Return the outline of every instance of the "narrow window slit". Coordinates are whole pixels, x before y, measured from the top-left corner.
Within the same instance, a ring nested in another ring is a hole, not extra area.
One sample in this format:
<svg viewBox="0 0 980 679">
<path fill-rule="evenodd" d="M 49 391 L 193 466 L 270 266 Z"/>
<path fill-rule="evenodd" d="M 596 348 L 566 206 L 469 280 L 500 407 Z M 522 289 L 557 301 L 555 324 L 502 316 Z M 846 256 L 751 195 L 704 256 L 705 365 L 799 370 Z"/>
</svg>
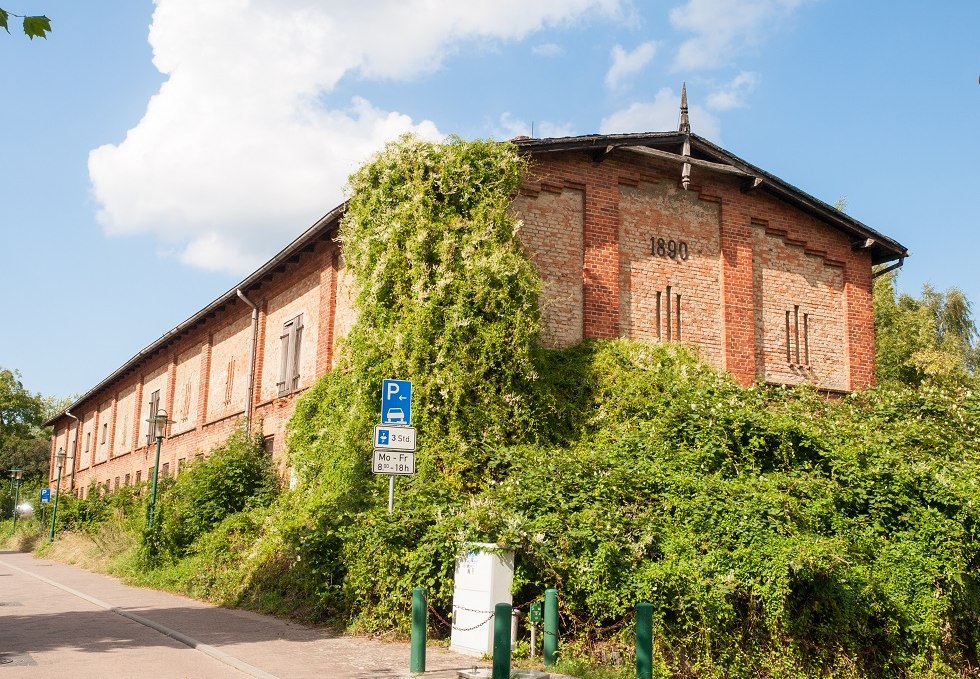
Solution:
<svg viewBox="0 0 980 679">
<path fill-rule="evenodd" d="M 795 354 L 796 364 L 800 364 L 800 335 L 799 312 L 799 305 L 794 305 L 794 327 L 795 349 Z"/>
<path fill-rule="evenodd" d="M 661 317 L 662 315 L 662 292 L 657 291 L 656 296 L 656 335 L 658 340 L 662 339 Z"/>
<path fill-rule="evenodd" d="M 805 364 L 809 365 L 810 363 L 809 349 L 808 314 L 804 313 L 803 318 L 803 329 L 804 351 Z"/>
<path fill-rule="evenodd" d="M 671 325 L 671 287 L 667 285 L 666 290 L 666 337 L 667 341 L 671 341 L 672 337 Z"/>
<path fill-rule="evenodd" d="M 679 343 L 681 340 L 681 296 L 678 292 L 676 295 L 676 305 L 675 309 L 676 319 L 676 338 Z"/>
<path fill-rule="evenodd" d="M 786 357 L 787 363 L 792 363 L 791 352 L 790 320 L 790 311 L 787 310 L 786 313 L 785 331 L 786 339 Z"/>
</svg>

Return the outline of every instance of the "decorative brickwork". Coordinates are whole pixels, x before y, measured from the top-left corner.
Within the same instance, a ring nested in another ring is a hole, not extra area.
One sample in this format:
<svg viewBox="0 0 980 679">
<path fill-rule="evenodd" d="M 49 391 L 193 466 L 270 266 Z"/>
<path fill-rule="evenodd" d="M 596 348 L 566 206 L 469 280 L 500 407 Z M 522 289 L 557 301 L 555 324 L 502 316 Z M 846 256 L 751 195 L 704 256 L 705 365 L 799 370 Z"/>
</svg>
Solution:
<svg viewBox="0 0 980 679">
<path fill-rule="evenodd" d="M 622 336 L 663 341 L 678 341 L 698 346 L 702 359 L 721 369 L 723 352 L 721 340 L 722 311 L 720 277 L 719 207 L 716 203 L 701 200 L 696 193 L 682 191 L 674 182 L 662 181 L 657 183 L 643 182 L 635 186 L 621 185 L 620 282 L 620 330 Z"/>
<path fill-rule="evenodd" d="M 336 346 L 338 341 L 345 336 L 353 325 L 356 318 L 356 313 L 354 309 L 354 298 L 353 279 L 350 273 L 343 265 L 343 256 L 334 261 L 338 267 L 336 271 L 336 293 L 333 347 L 331 368 L 336 364 L 337 358 Z"/>
<path fill-rule="evenodd" d="M 247 383 L 243 377 L 249 356 L 249 344 L 251 336 L 251 318 L 243 303 L 239 305 L 241 315 L 219 329 L 214 333 L 211 353 L 211 365 L 209 379 L 208 406 L 206 424 L 223 418 L 243 413 L 245 409 Z"/>
<path fill-rule="evenodd" d="M 200 382 L 202 345 L 198 344 L 179 355 L 177 359 L 174 394 L 174 406 L 169 416 L 174 422 L 170 429 L 173 435 L 180 434 L 194 429 L 198 424 L 198 413 L 197 404 L 200 393 Z"/>
<path fill-rule="evenodd" d="M 841 267 L 827 262 L 824 257 L 806 253 L 803 245 L 787 241 L 782 234 L 766 231 L 765 226 L 754 226 L 753 234 L 756 341 L 756 357 L 759 373 L 766 382 L 788 384 L 809 382 L 828 390 L 846 391 L 849 387 L 848 351 L 843 308 L 843 271 Z"/>
<path fill-rule="evenodd" d="M 575 345 L 583 339 L 583 267 L 584 203 L 582 190 L 573 189 L 561 190 L 543 186 L 539 192 L 527 191 L 515 198 L 513 210 L 522 223 L 517 235 L 543 280 L 540 300 L 542 323 L 541 341 L 546 347 L 563 348 Z"/>
</svg>

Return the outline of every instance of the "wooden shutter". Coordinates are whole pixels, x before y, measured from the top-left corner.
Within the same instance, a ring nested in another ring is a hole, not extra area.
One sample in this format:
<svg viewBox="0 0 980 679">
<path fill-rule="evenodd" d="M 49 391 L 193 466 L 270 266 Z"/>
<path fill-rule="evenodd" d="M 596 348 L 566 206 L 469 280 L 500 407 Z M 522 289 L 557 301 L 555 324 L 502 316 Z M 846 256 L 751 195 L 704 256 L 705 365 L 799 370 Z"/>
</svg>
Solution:
<svg viewBox="0 0 980 679">
<path fill-rule="evenodd" d="M 294 337 L 291 343 L 291 368 L 292 372 L 291 379 L 291 390 L 295 390 L 299 388 L 300 374 L 300 369 L 301 347 L 303 330 L 302 319 L 302 314 L 295 319 L 293 333 Z"/>
<path fill-rule="evenodd" d="M 159 410 L 160 390 L 155 390 L 151 395 L 149 403 L 149 413 L 148 418 L 151 419 L 157 416 Z M 157 424 L 150 422 L 147 429 L 147 446 L 152 445 L 152 444 L 157 433 Z"/>
</svg>

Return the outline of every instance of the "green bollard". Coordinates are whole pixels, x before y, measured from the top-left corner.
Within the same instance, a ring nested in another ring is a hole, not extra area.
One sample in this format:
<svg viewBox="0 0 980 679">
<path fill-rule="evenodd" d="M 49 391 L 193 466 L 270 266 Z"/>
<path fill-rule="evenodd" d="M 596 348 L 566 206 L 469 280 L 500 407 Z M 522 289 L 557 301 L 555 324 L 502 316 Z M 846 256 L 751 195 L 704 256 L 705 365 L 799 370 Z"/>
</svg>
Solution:
<svg viewBox="0 0 980 679">
<path fill-rule="evenodd" d="M 545 591 L 544 612 L 544 625 L 543 646 L 544 666 L 549 667 L 555 665 L 555 658 L 558 648 L 558 602 L 556 589 L 548 589 Z"/>
<path fill-rule="evenodd" d="M 492 665 L 492 679 L 510 679 L 511 653 L 511 639 L 512 605 L 504 603 L 495 604 L 494 616 L 493 656 Z"/>
<path fill-rule="evenodd" d="M 414 674 L 425 673 L 427 624 L 426 593 L 426 588 L 414 588 L 412 597 L 411 638 L 410 672 Z"/>
<path fill-rule="evenodd" d="M 651 603 L 642 602 L 636 604 L 636 667 L 637 679 L 652 679 L 652 612 L 653 608 Z"/>
</svg>

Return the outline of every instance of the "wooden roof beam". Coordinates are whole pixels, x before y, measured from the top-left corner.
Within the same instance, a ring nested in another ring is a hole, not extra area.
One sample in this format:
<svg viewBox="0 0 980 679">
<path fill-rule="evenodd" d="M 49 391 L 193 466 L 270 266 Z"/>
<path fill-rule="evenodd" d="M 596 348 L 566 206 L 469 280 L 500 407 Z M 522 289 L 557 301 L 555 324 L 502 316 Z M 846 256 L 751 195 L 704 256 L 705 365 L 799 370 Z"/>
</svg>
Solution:
<svg viewBox="0 0 980 679">
<path fill-rule="evenodd" d="M 693 166 L 708 169 L 716 172 L 733 175 L 753 180 L 757 186 L 764 182 L 762 178 L 730 165 L 708 161 L 666 151 L 640 146 L 623 146 L 622 149 L 637 153 L 662 159 L 680 164 L 688 163 Z"/>
</svg>

